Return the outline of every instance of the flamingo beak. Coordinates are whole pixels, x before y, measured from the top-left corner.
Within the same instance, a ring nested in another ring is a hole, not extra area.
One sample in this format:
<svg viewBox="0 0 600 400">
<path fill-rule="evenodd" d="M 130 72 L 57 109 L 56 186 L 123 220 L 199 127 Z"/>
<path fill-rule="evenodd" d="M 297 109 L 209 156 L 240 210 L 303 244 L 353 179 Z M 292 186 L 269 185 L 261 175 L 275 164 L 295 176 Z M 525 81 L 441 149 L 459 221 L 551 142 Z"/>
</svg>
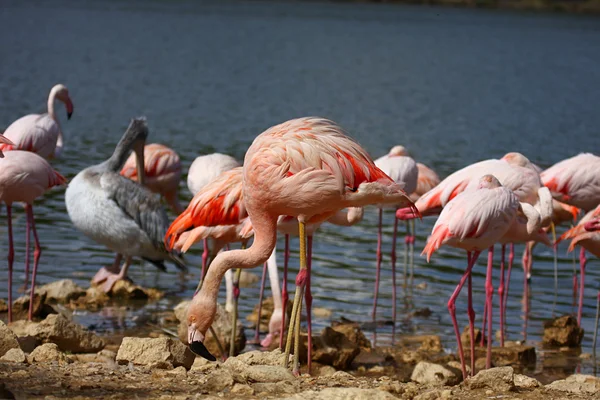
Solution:
<svg viewBox="0 0 600 400">
<path fill-rule="evenodd" d="M 70 120 L 74 110 L 74 107 L 72 102 L 70 98 L 68 96 L 65 102 L 65 103 L 65 104 L 67 111 L 67 118 Z"/>
<path fill-rule="evenodd" d="M 196 324 L 191 324 L 188 328 L 188 337 L 189 347 L 192 352 L 210 361 L 216 361 L 216 357 L 211 354 L 203 343 L 204 337 L 196 328 Z M 194 340 L 197 338 L 198 340 Z"/>
<path fill-rule="evenodd" d="M 588 222 L 584 224 L 584 228 L 585 230 L 590 232 L 599 231 L 600 229 L 600 219 L 595 219 L 593 220 Z"/>
</svg>

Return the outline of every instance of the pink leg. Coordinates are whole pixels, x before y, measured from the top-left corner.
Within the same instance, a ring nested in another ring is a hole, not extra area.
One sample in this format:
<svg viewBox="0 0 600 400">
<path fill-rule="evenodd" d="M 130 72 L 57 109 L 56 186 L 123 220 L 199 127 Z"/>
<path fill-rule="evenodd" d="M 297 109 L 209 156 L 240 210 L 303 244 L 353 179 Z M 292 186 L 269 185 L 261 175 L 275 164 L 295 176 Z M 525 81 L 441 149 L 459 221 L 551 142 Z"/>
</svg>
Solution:
<svg viewBox="0 0 600 400">
<path fill-rule="evenodd" d="M 305 299 L 307 318 L 307 333 L 308 339 L 307 348 L 308 354 L 307 363 L 308 373 L 311 374 L 312 356 L 312 322 L 311 311 L 312 307 L 311 280 L 312 252 L 312 246 L 313 238 L 310 234 L 307 237 L 307 276 L 305 290 Z"/>
<path fill-rule="evenodd" d="M 511 276 L 511 272 L 514 259 L 514 243 L 511 243 L 510 246 L 509 256 L 508 263 L 508 268 L 506 282 L 506 287 L 503 300 L 503 305 L 505 311 L 507 307 L 507 299 L 508 297 L 510 280 Z"/>
<path fill-rule="evenodd" d="M 204 280 L 203 279 L 206 273 L 207 264 L 209 253 L 209 247 L 208 240 L 206 237 L 203 241 L 203 245 L 204 247 L 202 257 L 202 267 L 200 280 Z"/>
<path fill-rule="evenodd" d="M 260 331 L 260 325 L 262 306 L 263 299 L 265 286 L 265 282 L 267 271 L 267 264 L 265 261 L 263 267 L 260 290 L 259 296 L 259 300 L 257 314 L 258 318 L 257 319 L 257 323 L 253 343 L 257 344 L 260 343 L 259 337 Z"/>
<path fill-rule="evenodd" d="M 8 262 L 8 323 L 12 322 L 12 277 L 14 257 L 13 237 L 12 232 L 12 206 L 7 203 L 7 220 L 9 241 Z"/>
<path fill-rule="evenodd" d="M 376 277 L 374 293 L 374 298 L 372 314 L 373 319 L 375 320 L 376 316 L 377 303 L 378 299 L 378 294 L 380 275 L 381 262 L 382 256 L 381 252 L 382 242 L 382 210 L 380 207 L 379 211 L 378 228 L 378 237 L 376 259 Z"/>
<path fill-rule="evenodd" d="M 488 309 L 487 304 L 487 298 L 486 296 L 483 312 L 482 319 L 481 336 L 480 345 L 482 348 L 485 344 L 485 335 L 486 329 L 487 313 Z"/>
<path fill-rule="evenodd" d="M 498 294 L 500 302 L 500 337 L 501 347 L 504 347 L 504 330 L 505 314 L 504 301 L 503 303 L 504 295 L 504 277 L 505 259 L 505 255 L 506 245 L 503 243 L 501 252 L 500 277 L 500 282 L 498 290 Z"/>
<path fill-rule="evenodd" d="M 529 289 L 530 291 L 529 285 L 528 285 L 526 280 L 524 280 L 523 297 L 523 306 L 524 316 L 523 321 L 524 319 L 523 330 L 523 341 L 526 342 L 527 338 L 528 317 L 529 315 Z"/>
<path fill-rule="evenodd" d="M 23 290 L 25 291 L 27 290 L 29 274 L 30 260 L 30 233 L 31 229 L 30 224 L 30 220 L 28 216 L 27 215 L 26 222 L 26 242 L 25 255 L 26 259 L 25 260 L 25 277 Z"/>
<path fill-rule="evenodd" d="M 493 295 L 493 286 L 492 282 L 493 266 L 493 246 L 491 246 L 488 251 L 488 264 L 486 278 L 486 301 L 488 317 L 487 336 L 488 340 L 487 347 L 486 368 L 488 369 L 491 368 L 491 358 L 492 336 L 492 323 L 493 311 L 492 307 Z"/>
<path fill-rule="evenodd" d="M 451 316 L 454 329 L 456 337 L 458 343 L 459 355 L 461 362 L 462 370 L 463 374 L 463 378 L 466 379 L 467 375 L 465 366 L 464 355 L 460 334 L 456 317 L 456 308 L 455 303 L 458 296 L 468 277 L 471 273 L 471 271 L 480 253 L 479 251 L 475 251 L 472 255 L 466 270 L 450 298 L 447 305 L 449 312 Z"/>
<path fill-rule="evenodd" d="M 394 217 L 394 225 L 392 242 L 391 259 L 392 283 L 393 287 L 392 296 L 392 319 L 395 328 L 396 316 L 397 289 L 396 280 L 396 243 L 398 223 L 398 219 Z"/>
<path fill-rule="evenodd" d="M 32 316 L 34 299 L 35 285 L 37 270 L 41 253 L 41 248 L 39 244 L 39 240 L 37 235 L 33 213 L 32 206 L 27 203 L 25 207 L 28 219 L 30 219 L 33 236 L 35 241 L 34 260 L 31 285 L 28 319 L 32 321 Z"/>
<path fill-rule="evenodd" d="M 287 286 L 288 260 L 289 262 L 289 235 L 285 234 L 284 259 L 283 281 L 282 288 L 282 302 L 283 316 L 281 324 L 280 336 L 279 341 L 279 348 L 283 350 L 283 342 L 285 330 L 285 323 L 287 312 L 287 305 L 289 297 L 288 295 Z"/>
<path fill-rule="evenodd" d="M 581 326 L 582 311 L 583 301 L 584 290 L 585 272 L 586 262 L 585 249 L 581 246 L 580 255 L 580 281 L 579 300 L 579 304 L 577 317 L 578 325 Z"/>
<path fill-rule="evenodd" d="M 578 281 L 576 265 L 575 255 L 573 252 L 573 307 L 575 306 L 577 297 L 578 287 Z"/>
<path fill-rule="evenodd" d="M 469 273 L 468 278 L 468 307 L 469 325 L 470 339 L 471 371 L 471 375 L 475 374 L 474 373 L 475 367 L 475 343 L 474 330 L 475 312 L 473 308 L 472 299 L 472 275 L 473 274 Z M 472 254 L 469 252 L 467 252 L 468 261 L 469 265 L 471 262 Z"/>
</svg>

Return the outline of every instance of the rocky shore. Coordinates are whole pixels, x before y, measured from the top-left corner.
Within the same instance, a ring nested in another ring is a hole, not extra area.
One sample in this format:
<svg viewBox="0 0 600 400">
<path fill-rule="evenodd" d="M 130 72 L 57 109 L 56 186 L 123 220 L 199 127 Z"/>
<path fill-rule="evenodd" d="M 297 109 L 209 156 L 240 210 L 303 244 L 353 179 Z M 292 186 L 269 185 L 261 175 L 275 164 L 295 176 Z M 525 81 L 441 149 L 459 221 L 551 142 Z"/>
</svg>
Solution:
<svg viewBox="0 0 600 400">
<path fill-rule="evenodd" d="M 69 281 L 58 281 L 39 289 L 35 307 L 38 318 L 36 322 L 18 320 L 8 325 L 0 322 L 0 398 L 33 399 L 73 398 L 78 399 L 106 398 L 111 399 L 154 398 L 176 399 L 221 398 L 358 399 L 471 399 L 492 398 L 515 399 L 597 399 L 600 392 L 600 379 L 590 375 L 548 376 L 541 377 L 532 372 L 536 362 L 536 348 L 524 344 L 508 342 L 506 348 L 494 348 L 493 362 L 496 367 L 488 370 L 479 370 L 484 360 L 477 349 L 476 376 L 463 381 L 456 355 L 444 352 L 439 337 L 434 335 L 403 336 L 396 346 L 373 348 L 356 323 L 346 322 L 333 323 L 314 338 L 313 372 L 295 378 L 288 369 L 282 367 L 283 355 L 278 349 L 267 351 L 249 351 L 223 361 L 209 362 L 192 354 L 184 342 L 186 334 L 175 336 L 178 327 L 185 332 L 182 322 L 187 303 L 183 302 L 171 312 L 169 329 L 157 329 L 143 337 L 105 338 L 72 321 L 66 310 L 81 308 L 95 309 L 102 297 L 92 289 L 83 290 Z M 559 360 L 562 351 L 580 345 L 582 333 L 569 315 L 549 322 L 546 327 L 547 344 L 556 346 Z M 227 338 L 231 328 L 224 310 L 214 325 L 219 336 Z M 241 325 L 237 327 L 236 353 L 244 349 L 246 340 Z M 121 296 L 134 293 L 138 298 L 145 289 L 126 286 L 118 289 Z M 207 344 L 217 355 L 219 351 L 215 341 Z M 29 304 L 20 304 L 25 309 Z"/>
</svg>

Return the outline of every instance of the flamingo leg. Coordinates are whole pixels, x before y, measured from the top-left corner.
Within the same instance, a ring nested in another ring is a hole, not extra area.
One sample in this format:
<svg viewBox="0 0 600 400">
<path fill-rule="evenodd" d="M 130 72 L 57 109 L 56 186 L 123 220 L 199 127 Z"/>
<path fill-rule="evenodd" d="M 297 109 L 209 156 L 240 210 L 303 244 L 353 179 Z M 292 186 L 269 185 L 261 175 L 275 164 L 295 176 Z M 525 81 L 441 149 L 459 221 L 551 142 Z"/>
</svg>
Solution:
<svg viewBox="0 0 600 400">
<path fill-rule="evenodd" d="M 510 280 L 511 276 L 511 272 L 514 259 L 514 243 L 510 243 L 510 249 L 509 253 L 508 266 L 506 282 L 506 286 L 504 294 L 503 303 L 504 310 L 508 309 L 507 308 L 507 301 L 508 297 Z"/>
<path fill-rule="evenodd" d="M 488 317 L 487 335 L 488 341 L 487 345 L 486 368 L 487 369 L 491 368 L 491 359 L 492 337 L 492 324 L 493 310 L 492 312 L 493 290 L 492 278 L 493 270 L 493 244 L 488 251 L 488 262 L 486 278 L 486 301 Z"/>
<path fill-rule="evenodd" d="M 593 342 L 592 346 L 593 354 L 596 354 L 596 349 L 598 330 L 598 325 L 600 318 L 600 291 L 599 289 L 597 296 L 597 305 L 595 321 L 594 328 Z"/>
<path fill-rule="evenodd" d="M 586 262 L 585 249 L 581 246 L 580 255 L 580 279 L 579 300 L 579 304 L 577 317 L 578 325 L 581 326 L 582 311 L 583 303 L 584 287 Z"/>
<path fill-rule="evenodd" d="M 396 267 L 396 243 L 398 223 L 398 219 L 394 217 L 394 224 L 392 241 L 391 260 L 392 284 L 393 289 L 392 294 L 392 320 L 395 328 L 397 309 L 396 311 L 397 296 Z M 392 339 L 393 342 L 393 336 Z"/>
<path fill-rule="evenodd" d="M 550 224 L 552 234 L 553 246 L 553 250 L 554 272 L 554 293 L 556 297 L 558 293 L 558 261 L 557 250 L 556 235 L 555 226 L 553 222 L 551 222 L 551 226 Z"/>
<path fill-rule="evenodd" d="M 471 271 L 480 253 L 479 251 L 474 251 L 471 256 L 466 270 L 450 298 L 449 299 L 447 305 L 452 321 L 458 345 L 459 355 L 461 362 L 462 371 L 464 380 L 467 376 L 465 365 L 463 348 L 457 321 L 456 318 L 456 308 L 455 303 L 458 296 L 468 277 L 471 273 Z"/>
<path fill-rule="evenodd" d="M 107 293 L 109 293 L 116 282 L 120 280 L 128 279 L 127 275 L 128 269 L 131 263 L 132 259 L 131 257 L 126 257 L 125 262 L 123 266 L 117 274 L 112 274 L 107 277 L 103 284 L 103 290 Z M 120 254 L 116 257 L 115 262 L 118 261 L 117 265 L 119 265 L 122 257 Z"/>
<path fill-rule="evenodd" d="M 31 223 L 31 228 L 33 235 L 35 243 L 34 256 L 34 260 L 32 276 L 31 284 L 30 299 L 28 317 L 29 320 L 32 320 L 34 297 L 36 276 L 40 258 L 41 254 L 41 248 L 36 230 L 32 207 L 29 203 L 25 205 L 27 216 Z"/>
<path fill-rule="evenodd" d="M 202 265 L 200 280 L 201 281 L 203 280 L 206 273 L 206 271 L 208 264 L 209 251 L 208 238 L 204 238 L 203 241 Z"/>
<path fill-rule="evenodd" d="M 472 275 L 470 272 L 468 275 L 468 313 L 469 321 L 470 343 L 471 372 L 473 376 L 475 368 L 475 343 L 474 330 L 475 312 L 473 308 L 472 299 Z M 472 256 L 471 252 L 467 252 L 468 262 L 470 264 Z"/>
<path fill-rule="evenodd" d="M 313 238 L 311 234 L 307 238 L 307 275 L 305 287 L 305 299 L 307 319 L 307 341 L 307 362 L 308 374 L 312 373 L 311 372 L 312 360 L 312 318 L 311 314 L 313 298 L 311 292 L 311 278 L 312 256 L 312 250 Z"/>
<path fill-rule="evenodd" d="M 378 298 L 379 283 L 380 279 L 380 275 L 382 256 L 381 250 L 382 244 L 382 212 L 383 212 L 381 208 L 379 208 L 378 221 L 378 236 L 376 258 L 376 276 L 374 292 L 374 299 L 372 313 L 373 320 L 377 319 L 376 318 L 376 313 Z"/>
<path fill-rule="evenodd" d="M 229 357 L 233 357 L 235 354 L 235 344 L 237 331 L 238 305 L 238 301 L 240 293 L 239 284 L 240 279 L 242 270 L 239 268 L 236 269 L 233 281 L 233 305 L 232 318 L 231 331 L 229 353 Z"/>
<path fill-rule="evenodd" d="M 283 273 L 282 296 L 282 302 L 283 316 L 281 324 L 280 336 L 279 341 L 279 348 L 283 350 L 283 340 L 285 332 L 285 323 L 287 312 L 287 305 L 289 297 L 287 287 L 288 262 L 289 260 L 289 235 L 287 234 L 285 235 L 284 258 L 284 269 Z M 287 365 L 287 358 L 286 363 Z"/>
<path fill-rule="evenodd" d="M 14 251 L 12 229 L 12 206 L 9 204 L 7 204 L 7 220 L 9 241 L 8 262 L 8 323 L 12 322 L 12 277 L 14 257 Z"/>
<path fill-rule="evenodd" d="M 573 302 L 573 308 L 575 305 L 577 297 L 578 285 L 578 281 L 576 263 L 575 253 L 573 252 Z"/>
<path fill-rule="evenodd" d="M 505 259 L 505 255 L 506 245 L 502 244 L 501 254 L 500 275 L 500 283 L 498 289 L 498 295 L 500 303 L 500 337 L 501 347 L 504 347 L 504 332 L 505 314 L 504 301 L 503 303 L 504 295 L 504 279 Z"/>
<path fill-rule="evenodd" d="M 27 290 L 29 274 L 30 264 L 30 239 L 31 225 L 30 221 L 29 214 L 27 214 L 26 221 L 26 236 L 25 259 L 25 279 L 23 289 L 25 291 Z"/>
<path fill-rule="evenodd" d="M 410 228 L 409 255 L 410 277 L 410 287 L 412 291 L 412 289 L 414 285 L 414 254 L 415 232 L 415 224 L 414 219 L 410 219 L 412 220 L 408 221 L 410 225 L 411 230 Z"/>
<path fill-rule="evenodd" d="M 267 263 L 265 262 L 263 266 L 259 296 L 259 300 L 257 314 L 257 323 L 255 332 L 255 336 L 253 342 L 255 343 L 259 343 L 261 315 L 263 299 L 267 272 Z"/>
<path fill-rule="evenodd" d="M 488 309 L 487 304 L 487 298 L 486 296 L 483 312 L 482 319 L 481 336 L 480 345 L 482 348 L 485 344 L 485 334 L 486 330 L 487 314 Z"/>
<path fill-rule="evenodd" d="M 403 258 L 404 264 L 403 276 L 404 280 L 404 287 L 405 289 L 408 285 L 408 266 L 409 260 L 408 262 L 409 255 L 408 257 L 409 244 L 408 246 L 409 240 L 409 228 L 408 221 L 405 221 L 405 226 L 406 232 L 404 244 L 404 260 Z"/>
</svg>

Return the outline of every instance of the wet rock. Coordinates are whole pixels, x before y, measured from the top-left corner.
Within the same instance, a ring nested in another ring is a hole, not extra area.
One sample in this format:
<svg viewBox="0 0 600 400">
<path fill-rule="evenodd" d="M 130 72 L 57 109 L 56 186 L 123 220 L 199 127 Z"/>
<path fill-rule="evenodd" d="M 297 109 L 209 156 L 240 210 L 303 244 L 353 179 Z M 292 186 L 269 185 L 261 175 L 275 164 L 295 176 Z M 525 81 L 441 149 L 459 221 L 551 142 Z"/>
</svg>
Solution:
<svg viewBox="0 0 600 400">
<path fill-rule="evenodd" d="M 177 340 L 169 337 L 153 338 L 146 338 L 124 337 L 117 353 L 116 358 L 117 363 L 122 364 L 126 364 L 130 362 L 136 365 L 144 365 L 156 368 L 174 368 L 180 366 L 190 369 L 194 361 L 195 356 L 188 347 Z"/>
<path fill-rule="evenodd" d="M 32 336 L 43 343 L 55 343 L 63 351 L 68 351 L 74 353 L 83 353 L 96 352 L 102 349 L 105 345 L 103 340 L 92 332 L 69 320 L 61 314 L 51 314 L 44 320 L 38 323 L 34 322 L 22 322 L 9 326 L 20 336 Z"/>
<path fill-rule="evenodd" d="M 576 374 L 564 379 L 555 381 L 545 386 L 545 389 L 576 394 L 596 394 L 600 393 L 600 378 L 589 375 Z"/>
<path fill-rule="evenodd" d="M 43 296 L 36 292 L 34 296 L 32 312 L 32 317 L 46 318 L 44 317 L 55 312 L 53 308 L 45 302 L 46 299 L 44 294 Z M 30 301 L 30 295 L 26 295 L 20 297 L 13 302 L 13 306 L 12 310 L 13 316 L 13 321 L 24 319 L 28 318 L 29 305 Z"/>
<path fill-rule="evenodd" d="M 0 313 L 3 313 L 8 311 L 8 306 L 6 300 L 2 299 L 0 299 Z"/>
<path fill-rule="evenodd" d="M 302 392 L 290 397 L 284 398 L 290 400 L 368 400 L 387 400 L 396 399 L 396 397 L 387 392 L 375 389 L 345 388 L 327 388 L 320 391 L 313 391 L 313 390 Z"/>
<path fill-rule="evenodd" d="M 522 366 L 531 365 L 535 365 L 536 361 L 536 352 L 535 347 L 531 346 L 517 345 L 507 347 L 492 347 L 492 364 L 496 366 L 501 366 L 518 365 Z M 475 346 L 475 356 L 477 360 L 481 358 L 485 359 L 487 355 L 487 348 L 485 347 Z M 465 359 L 470 360 L 470 348 L 465 348 Z"/>
<path fill-rule="evenodd" d="M 229 354 L 231 330 L 231 315 L 221 305 L 217 305 L 217 311 L 212 326 L 222 345 L 226 354 Z M 179 326 L 178 333 L 179 338 L 184 344 L 188 345 L 187 324 L 187 311 L 190 301 L 184 301 L 175 307 L 174 311 L 177 318 L 181 321 Z M 244 349 L 246 342 L 246 338 L 243 325 L 240 319 L 238 319 L 234 354 L 238 354 Z M 218 358 L 221 354 L 216 340 L 209 329 L 206 335 L 204 344 L 211 353 Z"/>
<path fill-rule="evenodd" d="M 514 371 L 512 367 L 498 367 L 480 371 L 473 377 L 467 380 L 467 384 L 470 389 L 490 389 L 497 392 L 503 392 L 511 390 L 514 388 Z"/>
<path fill-rule="evenodd" d="M 470 347 L 470 333 L 469 326 L 466 326 L 463 330 L 462 334 L 461 335 L 461 342 L 467 351 Z M 481 339 L 482 335 L 481 331 L 477 328 L 475 328 L 474 331 L 475 342 L 476 346 L 481 343 Z M 484 338 L 484 339 L 484 344 L 488 343 L 486 338 Z"/>
<path fill-rule="evenodd" d="M 418 317 L 427 318 L 431 316 L 432 315 L 432 311 L 427 307 L 419 309 L 418 309 L 413 312 L 412 313 L 413 317 Z"/>
<path fill-rule="evenodd" d="M 59 350 L 58 346 L 54 343 L 46 343 L 40 346 L 39 346 L 29 355 L 28 360 L 29 364 L 37 363 L 58 362 L 59 365 L 65 365 L 72 362 L 66 355 Z"/>
<path fill-rule="evenodd" d="M 11 329 L 4 324 L 4 322 L 0 321 L 0 356 L 2 356 L 11 349 L 19 348 L 19 343 L 16 336 Z"/>
<path fill-rule="evenodd" d="M 400 344 L 401 346 L 409 348 L 415 348 L 419 351 L 438 353 L 443 350 L 440 337 L 436 335 L 417 335 L 413 336 L 408 336 L 402 337 Z"/>
<path fill-rule="evenodd" d="M 138 286 L 127 280 L 118 280 L 114 285 L 109 293 L 108 292 L 109 297 L 132 300 L 135 299 L 142 300 L 146 300 L 150 298 L 149 294 L 148 294 L 144 288 Z"/>
<path fill-rule="evenodd" d="M 540 382 L 534 378 L 529 377 L 525 375 L 519 374 L 514 374 L 514 383 L 517 388 L 526 389 L 533 389 L 542 386 Z"/>
<path fill-rule="evenodd" d="M 423 384 L 446 385 L 452 385 L 457 384 L 460 380 L 459 376 L 456 375 L 455 372 L 440 365 L 422 361 L 416 365 L 411 376 L 411 380 L 418 383 Z"/>
<path fill-rule="evenodd" d="M 371 349 L 371 344 L 364 334 L 360 328 L 358 324 L 352 323 L 337 323 L 332 325 L 332 329 L 346 336 L 347 339 L 352 343 L 363 349 Z"/>
<path fill-rule="evenodd" d="M 217 370 L 207 375 L 202 385 L 203 392 L 220 392 L 226 389 L 233 387 L 234 383 L 234 379 L 232 374 L 229 370 L 225 369 L 217 369 Z"/>
<path fill-rule="evenodd" d="M 36 287 L 35 292 L 41 296 L 45 297 L 45 303 L 67 303 L 72 300 L 74 300 L 86 294 L 85 290 L 77 285 L 71 279 L 64 279 L 47 284 L 40 287 Z"/>
<path fill-rule="evenodd" d="M 544 324 L 544 329 L 543 344 L 551 346 L 564 346 L 575 347 L 580 346 L 584 331 L 583 329 L 579 327 L 575 318 L 569 315 L 565 315 L 546 322 Z"/>
<path fill-rule="evenodd" d="M 26 357 L 24 352 L 19 348 L 13 348 L 9 350 L 1 357 L 0 356 L 0 361 L 14 362 L 18 363 L 22 363 L 26 362 Z"/>
<path fill-rule="evenodd" d="M 312 360 L 326 365 L 330 365 L 337 369 L 348 369 L 355 357 L 359 354 L 360 350 L 359 346 L 351 341 L 342 333 L 327 326 L 322 332 L 319 338 L 315 342 L 316 349 L 313 353 Z"/>
</svg>

